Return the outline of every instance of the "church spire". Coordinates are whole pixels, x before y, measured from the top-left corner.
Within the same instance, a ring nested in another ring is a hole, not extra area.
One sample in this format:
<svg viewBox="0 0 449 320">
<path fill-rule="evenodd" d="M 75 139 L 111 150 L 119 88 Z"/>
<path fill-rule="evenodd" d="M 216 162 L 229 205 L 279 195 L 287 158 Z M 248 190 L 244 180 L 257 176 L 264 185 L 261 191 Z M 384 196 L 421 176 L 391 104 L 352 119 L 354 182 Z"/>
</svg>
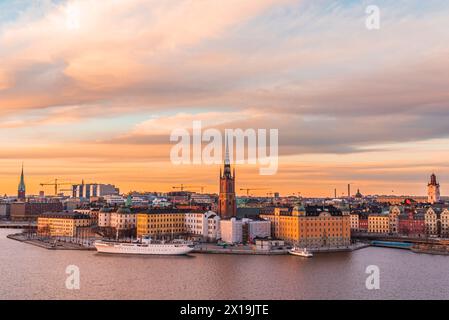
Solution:
<svg viewBox="0 0 449 320">
<path fill-rule="evenodd" d="M 223 172 L 224 176 L 231 177 L 231 168 L 230 163 L 229 146 L 227 136 L 225 138 L 225 151 L 224 166 L 224 170 Z"/>
<path fill-rule="evenodd" d="M 226 135 L 225 140 L 225 155 L 224 164 L 226 165 L 230 165 L 229 148 L 228 139 Z"/>
<path fill-rule="evenodd" d="M 219 216 L 223 219 L 227 219 L 236 216 L 236 212 L 237 208 L 236 204 L 235 187 L 235 167 L 234 170 L 234 174 L 231 173 L 231 163 L 230 159 L 229 150 L 228 138 L 226 135 L 225 140 L 225 152 L 223 174 L 220 167 L 220 189 L 218 203 L 218 210 Z"/>
<path fill-rule="evenodd" d="M 18 198 L 21 200 L 25 200 L 26 186 L 25 187 L 24 174 L 24 166 L 22 162 L 22 167 L 20 181 L 18 188 Z"/>
</svg>

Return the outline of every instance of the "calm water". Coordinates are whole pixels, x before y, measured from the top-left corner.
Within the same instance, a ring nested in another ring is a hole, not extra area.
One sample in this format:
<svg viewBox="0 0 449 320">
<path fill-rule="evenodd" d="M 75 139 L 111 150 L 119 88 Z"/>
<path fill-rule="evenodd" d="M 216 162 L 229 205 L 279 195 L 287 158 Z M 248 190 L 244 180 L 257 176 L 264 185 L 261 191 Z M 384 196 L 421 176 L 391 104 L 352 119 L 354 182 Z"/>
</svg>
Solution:
<svg viewBox="0 0 449 320">
<path fill-rule="evenodd" d="M 241 256 L 219 255 L 193 255 L 189 257 L 145 257 L 100 255 L 92 251 L 52 251 L 7 239 L 6 234 L 17 232 L 0 228 L 0 299 L 7 299 L 402 299 L 449 299 L 449 257 L 415 254 L 411 252 L 393 249 L 369 248 L 350 253 L 322 254 L 308 260 L 293 256 Z M 369 265 L 377 265 L 380 269 L 380 290 L 367 290 L 365 286 L 365 268 Z M 81 286 L 80 290 L 65 289 L 66 267 L 73 264 L 80 268 Z"/>
</svg>

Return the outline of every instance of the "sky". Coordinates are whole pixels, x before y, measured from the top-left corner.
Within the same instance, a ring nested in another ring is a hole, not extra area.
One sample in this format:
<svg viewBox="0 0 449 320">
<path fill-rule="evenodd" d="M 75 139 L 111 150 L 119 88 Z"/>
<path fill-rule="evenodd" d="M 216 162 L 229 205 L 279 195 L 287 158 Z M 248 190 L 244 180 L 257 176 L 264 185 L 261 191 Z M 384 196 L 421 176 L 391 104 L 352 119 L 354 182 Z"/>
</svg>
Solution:
<svg viewBox="0 0 449 320">
<path fill-rule="evenodd" d="M 68 182 L 114 183 L 124 191 L 170 191 L 178 184 L 205 186 L 205 192 L 218 192 L 219 165 L 175 165 L 170 160 L 170 133 L 175 129 L 192 127 L 192 121 L 201 121 L 205 128 L 279 129 L 279 167 L 276 175 L 260 176 L 258 166 L 246 164 L 236 165 L 236 188 L 242 194 L 241 188 L 267 188 L 251 192 L 256 195 L 276 192 L 309 196 L 332 196 L 336 187 L 339 195 L 345 192 L 348 182 L 365 194 L 403 194 L 424 195 L 431 172 L 437 173 L 444 194 L 449 181 L 449 54 L 449 2 L 444 0 L 347 1 L 301 0 L 144 0 L 81 0 L 53 1 L 0 0 L 0 193 L 15 194 L 23 161 L 28 193 L 52 192 L 52 188 L 38 185 L 56 178 Z M 380 30 L 369 30 L 365 24 L 369 4 L 380 8 Z"/>
</svg>

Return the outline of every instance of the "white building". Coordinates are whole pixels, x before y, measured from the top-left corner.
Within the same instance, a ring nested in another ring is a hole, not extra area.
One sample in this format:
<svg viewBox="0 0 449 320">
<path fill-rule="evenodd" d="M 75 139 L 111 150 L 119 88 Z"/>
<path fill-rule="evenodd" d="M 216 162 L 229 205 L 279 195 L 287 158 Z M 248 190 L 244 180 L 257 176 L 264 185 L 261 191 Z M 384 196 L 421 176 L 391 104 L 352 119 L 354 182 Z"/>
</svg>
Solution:
<svg viewBox="0 0 449 320">
<path fill-rule="evenodd" d="M 108 205 L 112 205 L 113 206 L 118 205 L 122 205 L 124 204 L 126 200 L 123 196 L 117 195 L 106 195 L 108 196 L 104 196 L 104 199 Z"/>
<path fill-rule="evenodd" d="M 252 243 L 257 238 L 266 238 L 271 237 L 271 221 L 267 220 L 259 220 L 243 219 L 242 221 L 244 225 L 247 224 L 248 236 L 248 241 Z"/>
<path fill-rule="evenodd" d="M 165 198 L 156 198 L 152 201 L 152 205 L 156 207 L 162 207 L 160 208 L 168 207 L 172 205 L 172 203 Z"/>
<path fill-rule="evenodd" d="M 210 195 L 206 194 L 202 194 L 195 193 L 191 194 L 190 198 L 192 202 L 202 204 L 212 204 L 213 200 Z"/>
<path fill-rule="evenodd" d="M 221 240 L 224 242 L 232 244 L 237 243 L 241 243 L 243 240 L 243 224 L 242 220 L 238 220 L 235 218 L 230 218 L 232 219 L 221 220 L 220 223 Z"/>
<path fill-rule="evenodd" d="M 211 241 L 215 241 L 221 238 L 220 222 L 221 218 L 214 212 L 210 211 L 208 212 L 211 213 L 207 218 L 207 240 Z"/>
<path fill-rule="evenodd" d="M 440 202 L 441 198 L 440 197 L 440 186 L 438 182 L 435 174 L 433 174 L 432 173 L 430 182 L 428 185 L 428 202 L 432 204 L 434 204 Z"/>
<path fill-rule="evenodd" d="M 358 231 L 359 229 L 359 214 L 350 214 L 350 227 L 351 231 Z"/>
<path fill-rule="evenodd" d="M 120 208 L 116 211 L 111 211 L 106 208 L 104 208 L 99 211 L 98 216 L 98 227 L 109 227 L 114 228 L 118 230 L 128 230 L 136 227 L 137 219 L 137 214 L 133 213 L 127 208 Z"/>
<path fill-rule="evenodd" d="M 265 251 L 269 251 L 275 249 L 283 249 L 285 245 L 285 242 L 282 240 L 273 240 L 257 239 L 255 242 L 255 246 L 256 250 Z"/>
<path fill-rule="evenodd" d="M 220 236 L 220 218 L 215 212 L 209 211 L 205 213 L 185 213 L 185 222 L 186 232 L 190 234 L 201 238 L 207 241 L 216 241 Z"/>
<path fill-rule="evenodd" d="M 0 203 L 0 218 L 5 218 L 10 216 L 10 204 L 8 203 Z"/>
<path fill-rule="evenodd" d="M 144 206 L 148 205 L 149 201 L 141 197 L 132 196 L 131 201 L 132 205 L 135 206 Z"/>
<path fill-rule="evenodd" d="M 73 197 L 78 198 L 82 198 L 99 197 L 111 195 L 118 195 L 120 190 L 114 186 L 116 185 L 108 184 L 85 184 L 83 183 L 78 185 L 73 185 Z"/>
</svg>

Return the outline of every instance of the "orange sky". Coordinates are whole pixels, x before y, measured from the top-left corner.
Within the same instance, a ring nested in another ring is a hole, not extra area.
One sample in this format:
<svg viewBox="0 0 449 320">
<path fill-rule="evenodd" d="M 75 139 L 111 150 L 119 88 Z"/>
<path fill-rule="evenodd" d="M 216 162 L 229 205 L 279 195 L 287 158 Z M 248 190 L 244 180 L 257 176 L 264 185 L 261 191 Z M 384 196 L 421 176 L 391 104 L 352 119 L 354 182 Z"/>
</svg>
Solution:
<svg viewBox="0 0 449 320">
<path fill-rule="evenodd" d="M 0 193 L 16 194 L 22 160 L 25 164 L 28 193 L 36 193 L 41 190 L 39 183 L 57 179 L 73 182 L 85 181 L 117 184 L 124 193 L 130 190 L 167 191 L 181 183 L 207 186 L 206 192 L 217 192 L 219 166 L 175 166 L 170 161 L 170 132 L 175 129 L 191 129 L 193 121 L 201 120 L 206 128 L 279 129 L 279 171 L 273 176 L 261 176 L 255 167 L 240 164 L 237 169 L 237 188 L 270 188 L 253 194 L 263 195 L 271 191 L 291 194 L 300 192 L 306 196 L 331 196 L 335 187 L 339 194 L 344 193 L 348 182 L 365 194 L 406 194 L 425 195 L 429 175 L 435 171 L 441 183 L 443 195 L 449 176 L 448 164 L 449 120 L 449 63 L 447 58 L 449 51 L 449 5 L 411 0 L 406 3 L 383 1 L 381 30 L 371 31 L 364 28 L 365 10 L 363 3 L 340 1 L 331 6 L 324 2 L 311 0 L 205 1 L 194 2 L 186 0 L 156 1 L 131 0 L 108 2 L 84 0 L 22 2 L 12 0 L 6 5 L 0 3 L 0 164 Z"/>
</svg>

